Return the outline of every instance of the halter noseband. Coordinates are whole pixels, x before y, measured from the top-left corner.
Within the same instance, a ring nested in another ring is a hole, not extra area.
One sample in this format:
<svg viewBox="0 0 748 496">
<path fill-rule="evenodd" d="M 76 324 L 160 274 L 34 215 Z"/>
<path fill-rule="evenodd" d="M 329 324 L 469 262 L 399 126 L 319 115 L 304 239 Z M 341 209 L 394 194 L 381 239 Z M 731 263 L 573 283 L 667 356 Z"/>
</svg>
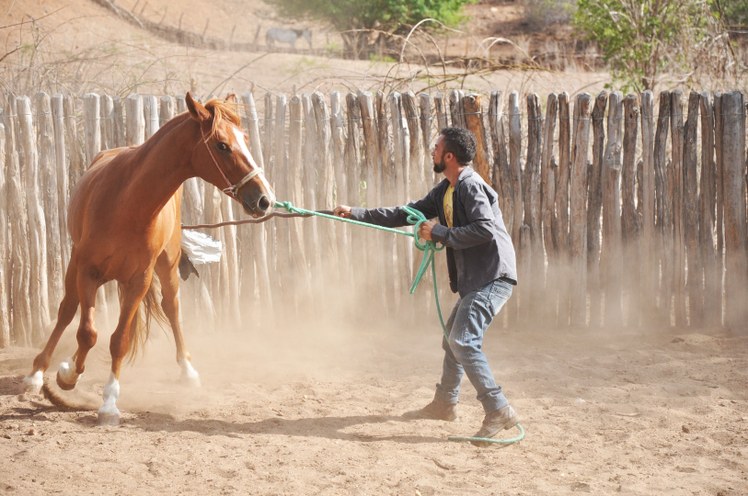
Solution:
<svg viewBox="0 0 748 496">
<path fill-rule="evenodd" d="M 228 185 L 227 187 L 221 190 L 224 193 L 239 201 L 237 196 L 238 190 L 252 179 L 257 176 L 264 173 L 263 169 L 259 167 L 254 167 L 251 171 L 235 184 L 232 184 L 219 165 L 208 143 L 208 139 L 204 133 L 201 126 L 201 131 L 202 141 L 206 148 L 216 168 Z"/>
</svg>

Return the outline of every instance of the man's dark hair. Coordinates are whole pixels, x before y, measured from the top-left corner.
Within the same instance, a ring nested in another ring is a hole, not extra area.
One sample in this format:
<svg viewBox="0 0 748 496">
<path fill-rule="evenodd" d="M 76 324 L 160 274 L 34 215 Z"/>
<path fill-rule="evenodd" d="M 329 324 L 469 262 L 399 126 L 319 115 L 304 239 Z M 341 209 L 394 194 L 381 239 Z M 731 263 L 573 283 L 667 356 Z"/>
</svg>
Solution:
<svg viewBox="0 0 748 496">
<path fill-rule="evenodd" d="M 476 152 L 476 142 L 473 133 L 468 129 L 453 127 L 449 127 L 441 130 L 440 134 L 444 137 L 444 151 L 453 153 L 460 164 L 465 165 L 469 164 L 474 159 Z"/>
</svg>

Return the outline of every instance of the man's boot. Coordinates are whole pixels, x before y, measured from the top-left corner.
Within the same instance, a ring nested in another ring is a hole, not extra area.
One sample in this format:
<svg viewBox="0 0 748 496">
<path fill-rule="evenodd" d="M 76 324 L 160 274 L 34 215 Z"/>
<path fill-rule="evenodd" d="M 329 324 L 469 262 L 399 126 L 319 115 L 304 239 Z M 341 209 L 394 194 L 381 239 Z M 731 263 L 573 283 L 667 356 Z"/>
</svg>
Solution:
<svg viewBox="0 0 748 496">
<path fill-rule="evenodd" d="M 457 418 L 456 409 L 456 404 L 447 402 L 442 399 L 435 396 L 431 402 L 421 409 L 407 412 L 402 416 L 409 419 L 425 419 L 449 421 L 453 421 Z"/>
<path fill-rule="evenodd" d="M 491 438 L 495 436 L 503 430 L 509 429 L 515 426 L 519 423 L 519 419 L 513 408 L 509 405 L 486 414 L 483 421 L 482 426 L 478 432 L 473 436 L 481 438 Z M 493 444 L 489 442 L 471 441 L 475 446 L 488 446 Z"/>
</svg>

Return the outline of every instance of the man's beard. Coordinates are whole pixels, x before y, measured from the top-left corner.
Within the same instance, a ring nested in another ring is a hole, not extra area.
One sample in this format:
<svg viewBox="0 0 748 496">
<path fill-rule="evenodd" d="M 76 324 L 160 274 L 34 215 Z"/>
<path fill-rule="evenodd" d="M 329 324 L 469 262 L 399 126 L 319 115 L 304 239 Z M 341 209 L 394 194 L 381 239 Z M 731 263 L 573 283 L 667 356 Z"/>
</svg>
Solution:
<svg viewBox="0 0 748 496">
<path fill-rule="evenodd" d="M 441 173 L 445 170 L 446 166 L 446 165 L 442 159 L 439 163 L 435 162 L 434 161 L 433 170 L 436 173 Z"/>
</svg>

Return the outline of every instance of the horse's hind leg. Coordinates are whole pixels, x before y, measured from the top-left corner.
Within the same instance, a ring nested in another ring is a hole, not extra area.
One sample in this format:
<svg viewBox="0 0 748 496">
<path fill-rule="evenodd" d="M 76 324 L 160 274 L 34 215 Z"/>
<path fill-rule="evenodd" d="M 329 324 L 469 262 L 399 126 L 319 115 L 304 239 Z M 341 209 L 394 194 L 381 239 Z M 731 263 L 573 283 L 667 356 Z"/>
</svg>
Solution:
<svg viewBox="0 0 748 496">
<path fill-rule="evenodd" d="M 179 287 L 178 270 L 177 272 L 179 256 L 174 260 L 170 260 L 167 252 L 163 252 L 158 258 L 155 269 L 161 283 L 162 295 L 162 308 L 170 323 L 176 344 L 176 358 L 182 372 L 182 380 L 194 386 L 200 386 L 199 374 L 191 364 L 191 357 L 186 348 L 183 332 L 181 326 L 178 292 Z"/>
<path fill-rule="evenodd" d="M 141 277 L 134 278 L 122 285 L 122 293 L 120 313 L 117 327 L 110 340 L 110 350 L 112 361 L 110 378 L 103 391 L 103 403 L 98 412 L 98 424 L 103 425 L 118 425 L 120 420 L 120 412 L 116 405 L 120 392 L 119 378 L 123 359 L 128 353 L 133 345 L 133 322 L 140 304 L 149 289 L 152 279 L 152 272 L 148 271 Z"/>
<path fill-rule="evenodd" d="M 58 317 L 54 328 L 43 350 L 34 358 L 32 372 L 24 378 L 24 383 L 27 391 L 37 393 L 39 392 L 43 384 L 43 375 L 48 367 L 53 353 L 64 331 L 74 317 L 79 304 L 79 299 L 77 285 L 77 266 L 75 250 L 74 248 L 66 273 L 65 280 L 65 293 L 58 310 Z"/>
</svg>

